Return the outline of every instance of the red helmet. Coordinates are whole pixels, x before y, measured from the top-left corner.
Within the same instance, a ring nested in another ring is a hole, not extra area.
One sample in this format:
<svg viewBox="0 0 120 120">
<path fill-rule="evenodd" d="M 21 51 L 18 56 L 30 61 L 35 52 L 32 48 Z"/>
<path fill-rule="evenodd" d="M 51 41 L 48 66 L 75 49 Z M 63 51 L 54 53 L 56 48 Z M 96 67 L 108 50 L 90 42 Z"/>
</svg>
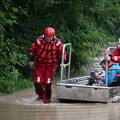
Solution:
<svg viewBox="0 0 120 120">
<path fill-rule="evenodd" d="M 55 36 L 55 29 L 51 27 L 46 27 L 44 31 L 44 35 L 48 37 L 52 37 Z"/>
</svg>

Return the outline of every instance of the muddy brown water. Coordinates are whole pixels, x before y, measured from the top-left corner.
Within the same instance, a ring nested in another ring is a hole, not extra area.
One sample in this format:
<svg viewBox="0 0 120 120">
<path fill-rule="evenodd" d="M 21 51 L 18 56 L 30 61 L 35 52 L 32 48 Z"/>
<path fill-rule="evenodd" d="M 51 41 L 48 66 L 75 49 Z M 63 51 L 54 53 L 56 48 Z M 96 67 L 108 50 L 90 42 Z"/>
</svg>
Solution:
<svg viewBox="0 0 120 120">
<path fill-rule="evenodd" d="M 96 103 L 72 102 L 64 102 L 60 103 L 56 98 L 56 94 L 55 90 L 57 89 L 53 89 L 52 103 L 48 104 L 43 104 L 42 101 L 40 101 L 36 100 L 37 97 L 34 92 L 34 88 L 31 88 L 29 89 L 17 92 L 13 94 L 7 95 L 0 95 L 0 120 L 120 120 L 120 103 L 106 103 L 108 104 L 102 103 Z"/>
</svg>

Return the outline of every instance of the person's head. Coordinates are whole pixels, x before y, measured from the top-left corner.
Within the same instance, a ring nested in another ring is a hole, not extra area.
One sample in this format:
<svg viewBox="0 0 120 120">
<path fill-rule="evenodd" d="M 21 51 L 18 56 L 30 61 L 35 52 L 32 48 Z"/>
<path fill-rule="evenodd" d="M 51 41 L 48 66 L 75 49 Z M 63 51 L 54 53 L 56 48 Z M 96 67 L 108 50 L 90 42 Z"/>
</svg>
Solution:
<svg viewBox="0 0 120 120">
<path fill-rule="evenodd" d="M 106 67 L 106 62 L 108 62 L 108 69 L 109 67 L 110 61 L 106 61 L 106 59 L 103 59 L 100 63 L 100 64 L 105 71 Z"/>
<path fill-rule="evenodd" d="M 105 59 L 103 59 L 100 63 L 100 64 L 105 71 L 106 67 L 106 62 L 108 62 L 108 68 L 110 68 L 112 64 L 113 66 L 114 62 L 113 61 L 109 61 Z"/>
<path fill-rule="evenodd" d="M 105 71 L 106 68 L 106 61 L 107 63 L 106 59 L 103 59 L 100 63 L 100 64 Z M 109 61 L 108 62 L 109 64 Z"/>
<path fill-rule="evenodd" d="M 45 40 L 48 42 L 51 42 L 53 39 L 55 35 L 55 29 L 52 27 L 46 27 L 44 31 Z"/>
</svg>

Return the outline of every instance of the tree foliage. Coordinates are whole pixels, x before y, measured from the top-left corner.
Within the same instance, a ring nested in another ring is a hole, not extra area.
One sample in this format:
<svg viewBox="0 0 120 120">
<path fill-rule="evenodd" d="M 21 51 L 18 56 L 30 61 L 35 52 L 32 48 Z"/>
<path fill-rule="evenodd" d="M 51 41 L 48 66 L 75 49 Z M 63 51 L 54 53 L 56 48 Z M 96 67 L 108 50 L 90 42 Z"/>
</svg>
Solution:
<svg viewBox="0 0 120 120">
<path fill-rule="evenodd" d="M 1 41 L 0 48 L 0 80 L 8 80 L 19 79 L 23 77 L 28 77 L 28 73 L 27 68 L 29 57 L 29 50 L 31 43 L 35 40 L 36 36 L 43 33 L 43 29 L 47 26 L 52 26 L 56 29 L 58 38 L 61 38 L 64 43 L 71 42 L 72 44 L 72 68 L 79 69 L 84 65 L 88 64 L 90 55 L 96 50 L 96 47 L 100 47 L 110 41 L 117 41 L 120 34 L 120 28 L 119 30 L 120 22 L 120 1 L 118 0 L 60 0 L 5 0 L 1 0 L 0 3 L 0 43 Z"/>
</svg>

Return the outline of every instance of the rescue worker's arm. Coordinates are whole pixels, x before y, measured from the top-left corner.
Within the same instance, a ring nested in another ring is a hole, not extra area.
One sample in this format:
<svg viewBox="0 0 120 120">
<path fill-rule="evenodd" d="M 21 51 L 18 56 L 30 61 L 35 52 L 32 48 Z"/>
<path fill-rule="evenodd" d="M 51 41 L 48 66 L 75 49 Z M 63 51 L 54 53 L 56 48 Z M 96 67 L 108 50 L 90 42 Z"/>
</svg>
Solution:
<svg viewBox="0 0 120 120">
<path fill-rule="evenodd" d="M 108 82 L 107 80 L 108 86 L 111 85 L 111 84 L 115 78 L 116 76 L 116 70 L 110 70 L 108 73 Z M 106 83 L 106 76 L 100 76 L 100 75 L 96 73 L 95 75 L 95 79 L 98 80 L 100 80 L 104 83 Z"/>
<path fill-rule="evenodd" d="M 112 54 L 112 56 L 118 56 L 119 55 L 118 48 L 115 48 Z"/>
<path fill-rule="evenodd" d="M 113 56 L 112 59 L 112 61 L 120 63 L 120 56 Z"/>
<path fill-rule="evenodd" d="M 34 68 L 34 65 L 35 55 L 37 48 L 37 44 L 38 43 L 34 42 L 31 47 L 30 50 L 30 63 L 29 61 L 30 68 Z"/>
<path fill-rule="evenodd" d="M 116 62 L 120 63 L 120 56 L 119 49 L 117 48 L 113 51 L 111 60 L 115 62 Z"/>
</svg>

